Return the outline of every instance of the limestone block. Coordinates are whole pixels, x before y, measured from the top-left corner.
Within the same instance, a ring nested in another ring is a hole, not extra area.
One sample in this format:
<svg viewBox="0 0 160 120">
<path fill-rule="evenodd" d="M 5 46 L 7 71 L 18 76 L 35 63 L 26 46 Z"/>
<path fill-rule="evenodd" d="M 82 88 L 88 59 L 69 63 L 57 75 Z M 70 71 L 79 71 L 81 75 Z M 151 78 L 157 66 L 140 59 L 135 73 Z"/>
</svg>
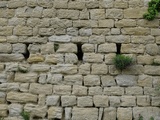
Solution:
<svg viewBox="0 0 160 120">
<path fill-rule="evenodd" d="M 83 44 L 82 47 L 82 51 L 85 52 L 94 52 L 95 48 L 94 44 L 90 44 L 86 43 L 88 44 Z"/>
<path fill-rule="evenodd" d="M 152 87 L 152 84 L 153 80 L 152 76 L 144 75 L 139 75 L 138 80 L 138 86 L 145 87 Z"/>
<path fill-rule="evenodd" d="M 155 42 L 155 38 L 153 36 L 149 35 L 147 36 L 131 36 L 131 42 L 137 44 L 139 43 L 144 44 L 154 43 Z"/>
<path fill-rule="evenodd" d="M 47 43 L 47 38 L 45 37 L 39 37 L 35 36 L 37 37 L 30 37 L 26 39 L 22 38 L 21 40 L 20 38 L 18 42 L 23 43 Z"/>
<path fill-rule="evenodd" d="M 59 53 L 77 53 L 77 46 L 76 45 L 72 43 L 67 43 L 69 44 L 59 44 L 59 49 L 56 51 Z"/>
<path fill-rule="evenodd" d="M 55 32 L 54 28 L 39 28 L 39 35 L 45 36 L 49 36 L 54 34 Z"/>
<path fill-rule="evenodd" d="M 7 101 L 8 101 L 16 103 L 22 103 L 33 102 L 37 102 L 37 95 L 34 95 L 29 93 L 25 93 L 13 92 L 9 92 L 7 95 L 7 99 L 6 97 Z"/>
<path fill-rule="evenodd" d="M 138 120 L 139 116 L 139 112 L 141 115 L 142 117 L 143 115 L 143 119 L 146 120 L 151 118 L 151 116 L 159 116 L 159 111 L 160 111 L 158 107 L 134 107 L 133 110 L 133 115 L 134 119 Z"/>
<path fill-rule="evenodd" d="M 19 91 L 19 83 L 2 83 L 4 84 L 0 84 L 0 90 L 3 91 Z"/>
<path fill-rule="evenodd" d="M 39 94 L 38 97 L 38 106 L 43 106 L 46 107 L 44 106 L 46 103 L 46 95 L 44 94 Z"/>
<path fill-rule="evenodd" d="M 29 58 L 26 60 L 30 63 L 32 63 L 43 62 L 44 60 L 44 56 L 40 54 L 30 54 Z"/>
<path fill-rule="evenodd" d="M 28 46 L 28 50 L 30 54 L 35 54 L 39 53 L 41 46 L 42 45 L 35 44 L 31 44 Z"/>
<path fill-rule="evenodd" d="M 132 86 L 134 87 L 127 87 L 125 90 L 127 95 L 142 95 L 143 94 L 143 90 L 142 87 L 136 87 Z"/>
<path fill-rule="evenodd" d="M 106 76 L 101 76 L 101 80 L 103 88 L 104 87 L 111 86 L 115 86 L 116 84 L 114 77 L 109 75 L 104 75 Z"/>
<path fill-rule="evenodd" d="M 39 6 L 47 8 L 45 7 L 50 8 L 53 6 L 53 1 L 51 0 L 38 0 L 37 2 Z"/>
<path fill-rule="evenodd" d="M 26 0 L 11 0 L 13 1 L 9 1 L 8 4 L 8 8 L 13 8 L 24 7 L 26 4 Z"/>
<path fill-rule="evenodd" d="M 8 105 L 4 104 L 0 104 L 0 115 L 1 117 L 5 117 L 9 114 L 7 112 L 8 108 Z"/>
<path fill-rule="evenodd" d="M 87 95 L 87 87 L 77 85 L 73 85 L 72 94 L 78 96 L 83 96 Z"/>
<path fill-rule="evenodd" d="M 24 60 L 24 56 L 21 54 L 0 54 L 0 61 L 3 62 L 19 62 Z"/>
<path fill-rule="evenodd" d="M 5 65 L 1 63 L 0 66 L 0 71 L 3 71 L 5 69 Z"/>
<path fill-rule="evenodd" d="M 6 93 L 4 92 L 0 92 L 0 104 L 2 104 L 6 102 Z"/>
<path fill-rule="evenodd" d="M 71 36 L 78 36 L 78 29 L 76 28 L 67 28 L 67 34 Z"/>
<path fill-rule="evenodd" d="M 71 93 L 71 86 L 67 85 L 54 85 L 53 88 L 53 94 L 64 95 L 70 95 Z"/>
<path fill-rule="evenodd" d="M 145 46 L 141 44 L 122 44 L 121 51 L 123 53 L 144 53 L 145 49 Z"/>
<path fill-rule="evenodd" d="M 6 38 L 7 42 L 12 43 L 17 43 L 18 42 L 18 38 L 19 37 L 15 36 L 11 35 L 13 36 L 7 36 L 7 40 Z"/>
<path fill-rule="evenodd" d="M 58 28 L 56 29 L 57 31 L 59 27 L 59 29 L 62 28 L 68 28 L 72 27 L 72 20 L 65 19 L 53 18 L 48 20 L 50 21 L 50 23 L 53 28 Z M 60 36 L 59 36 L 57 37 L 62 37 Z M 56 32 L 56 31 L 55 30 L 55 32 Z M 67 37 L 67 36 L 66 35 L 66 37 Z"/>
<path fill-rule="evenodd" d="M 25 26 L 25 24 L 26 20 L 23 18 L 12 18 L 8 20 L 8 25 L 13 26 L 21 25 Z"/>
<path fill-rule="evenodd" d="M 105 64 L 92 64 L 91 69 L 91 74 L 103 75 L 108 73 L 108 66 Z"/>
<path fill-rule="evenodd" d="M 61 84 L 62 82 L 62 75 L 60 74 L 53 74 L 53 76 L 50 72 L 47 76 L 46 82 L 52 84 Z"/>
<path fill-rule="evenodd" d="M 85 2 L 86 4 L 86 8 L 98 8 L 99 6 L 99 2 L 97 1 L 87 1 Z"/>
<path fill-rule="evenodd" d="M 118 96 L 109 96 L 109 103 L 111 107 L 119 107 L 121 103 L 120 97 Z"/>
<path fill-rule="evenodd" d="M 78 62 L 78 59 L 76 54 L 72 53 L 66 53 L 65 56 L 65 63 L 68 64 L 74 64 Z"/>
<path fill-rule="evenodd" d="M 96 95 L 94 96 L 93 97 L 94 105 L 97 107 L 108 107 L 108 103 L 109 101 L 108 96 L 100 95 Z"/>
<path fill-rule="evenodd" d="M 117 110 L 117 114 L 118 120 L 132 120 L 132 108 L 118 108 Z M 126 115 L 126 113 L 127 113 L 127 114 Z"/>
<path fill-rule="evenodd" d="M 52 8 L 50 9 L 44 9 L 43 12 L 42 17 L 47 18 L 57 17 L 56 16 L 56 10 Z"/>
<path fill-rule="evenodd" d="M 121 71 L 117 69 L 114 65 L 110 65 L 109 68 L 109 73 L 112 75 L 116 75 L 121 74 Z"/>
<path fill-rule="evenodd" d="M 154 66 L 146 65 L 144 68 L 144 73 L 150 75 L 160 75 L 160 67 L 158 66 Z"/>
<path fill-rule="evenodd" d="M 54 64 L 59 63 L 63 63 L 64 62 L 63 58 L 63 54 L 50 54 L 46 56 L 46 58 L 45 62 L 47 63 Z"/>
<path fill-rule="evenodd" d="M 137 105 L 140 106 L 150 106 L 151 100 L 150 101 L 150 96 L 137 96 Z"/>
<path fill-rule="evenodd" d="M 111 52 L 115 53 L 117 51 L 116 48 L 116 44 L 112 43 L 103 43 L 105 44 L 100 44 L 98 47 L 98 52 L 103 53 L 113 53 Z"/>
<path fill-rule="evenodd" d="M 91 86 L 100 85 L 100 76 L 96 75 L 86 75 L 88 76 L 84 76 L 84 85 L 87 86 Z"/>
<path fill-rule="evenodd" d="M 54 53 L 54 44 L 49 42 L 45 44 L 42 44 L 41 49 L 41 53 L 44 54 L 49 54 Z"/>
<path fill-rule="evenodd" d="M 147 8 L 143 7 L 139 8 L 136 9 L 134 8 L 129 8 L 124 10 L 124 18 L 143 18 L 143 14 L 147 11 Z"/>
<path fill-rule="evenodd" d="M 4 8 L 7 7 L 7 1 L 1 1 L 0 4 L 0 8 Z"/>
<path fill-rule="evenodd" d="M 114 35 L 119 35 L 120 33 L 120 29 L 118 28 L 112 28 L 111 30 L 111 34 Z"/>
<path fill-rule="evenodd" d="M 83 119 L 92 120 L 97 120 L 98 118 L 98 109 L 96 108 L 73 108 L 72 113 L 72 120 L 85 120 Z"/>
<path fill-rule="evenodd" d="M 104 56 L 102 54 L 90 53 L 84 53 L 83 60 L 84 62 L 95 63 L 102 63 L 103 61 Z"/>
<path fill-rule="evenodd" d="M 8 36 L 12 35 L 13 27 L 9 26 L 2 27 L 1 25 L 0 30 L 0 35 L 3 36 Z"/>
<path fill-rule="evenodd" d="M 58 18 L 72 19 L 75 20 L 73 19 L 78 19 L 79 17 L 79 11 L 77 10 L 71 10 L 59 9 L 61 10 L 57 10 L 57 14 Z"/>
<path fill-rule="evenodd" d="M 85 2 L 82 1 L 82 2 L 77 1 L 79 2 L 72 1 L 74 2 L 69 2 L 68 4 L 68 8 L 71 9 L 80 9 L 80 10 L 85 8 Z"/>
<path fill-rule="evenodd" d="M 12 46 L 13 50 L 12 48 L 12 53 L 26 53 L 26 45 L 21 43 L 16 43 L 18 44 L 13 44 Z"/>
<path fill-rule="evenodd" d="M 94 28 L 92 29 L 93 35 L 109 35 L 110 33 L 110 29 L 108 28 Z"/>
<path fill-rule="evenodd" d="M 132 75 L 120 75 L 116 76 L 116 81 L 119 86 L 133 86 L 137 85 L 137 77 Z"/>
<path fill-rule="evenodd" d="M 114 25 L 114 20 L 110 19 L 106 19 L 108 20 L 99 20 L 99 27 L 106 28 L 112 28 Z"/>
<path fill-rule="evenodd" d="M 82 9 L 84 10 L 80 11 L 79 19 L 89 19 L 89 11 L 86 9 Z"/>
<path fill-rule="evenodd" d="M 124 88 L 120 87 L 104 87 L 104 94 L 107 95 L 118 95 L 116 96 L 124 95 Z"/>
<path fill-rule="evenodd" d="M 120 9 L 124 8 L 128 8 L 128 1 L 115 1 L 114 3 L 114 7 L 117 8 L 122 8 Z"/>
<path fill-rule="evenodd" d="M 63 108 L 59 107 L 50 107 L 48 110 L 48 118 L 51 119 L 53 118 L 54 120 L 54 118 L 61 119 L 62 117 Z"/>
<path fill-rule="evenodd" d="M 23 26 L 16 26 L 13 31 L 14 36 L 15 35 L 18 35 L 23 36 L 24 35 L 28 36 L 33 34 L 33 29 L 31 27 Z"/>
<path fill-rule="evenodd" d="M 156 44 L 147 44 L 146 47 L 146 53 L 147 53 L 152 56 L 157 55 L 159 51 L 158 45 Z"/>
<path fill-rule="evenodd" d="M 21 85 L 20 83 L 19 90 L 22 92 L 28 92 L 29 90 L 29 83 L 22 83 Z"/>
<path fill-rule="evenodd" d="M 0 43 L 0 53 L 11 53 L 12 49 L 12 47 L 10 43 Z"/>
<path fill-rule="evenodd" d="M 43 24 L 41 23 L 42 21 L 38 18 L 28 18 L 27 22 L 26 20 L 26 25 L 32 27 L 41 26 L 38 24 Z"/>
<path fill-rule="evenodd" d="M 30 83 L 37 82 L 38 78 L 38 74 L 36 73 L 18 73 L 18 71 L 15 75 L 14 81 L 17 82 L 28 83 L 29 82 Z"/>
<path fill-rule="evenodd" d="M 147 0 L 142 1 L 144 0 L 137 0 L 139 1 L 135 0 L 131 0 L 133 1 L 129 1 L 129 7 L 135 8 L 136 7 L 143 7 L 146 1 Z"/>
<path fill-rule="evenodd" d="M 122 34 L 127 35 L 149 35 L 150 33 L 150 29 L 148 28 L 139 27 L 135 27 L 133 28 L 122 28 L 122 31 L 121 29 Z"/>
<path fill-rule="evenodd" d="M 31 83 L 30 86 L 29 92 L 35 94 L 48 94 L 46 95 L 51 94 L 52 94 L 52 85 L 48 84 L 40 85 L 42 84 L 35 83 Z"/>
<path fill-rule="evenodd" d="M 158 19 L 152 20 L 154 21 L 150 21 L 143 19 L 137 21 L 137 25 L 143 27 L 152 27 L 150 28 L 154 27 L 158 27 L 159 22 Z"/>
<path fill-rule="evenodd" d="M 90 18 L 94 20 L 105 19 L 105 10 L 103 9 L 91 9 L 90 12 Z"/>
<path fill-rule="evenodd" d="M 100 44 L 100 43 L 104 43 L 105 41 L 105 36 L 101 35 L 102 36 L 93 35 L 89 37 L 89 43 Z"/>
<path fill-rule="evenodd" d="M 46 105 L 48 106 L 52 106 L 53 105 L 54 106 L 59 105 L 60 100 L 60 96 L 56 95 L 51 95 L 53 96 L 47 96 L 46 101 Z"/>
<path fill-rule="evenodd" d="M 160 37 L 158 36 L 154 38 L 156 38 L 156 44 L 160 44 Z"/>
<path fill-rule="evenodd" d="M 27 104 L 24 106 L 24 110 L 29 112 L 31 115 L 31 116 L 35 117 L 39 117 L 44 118 L 47 112 L 47 106 L 41 106 L 33 104 L 27 103 L 29 104 Z"/>
<path fill-rule="evenodd" d="M 153 57 L 149 55 L 140 55 L 138 56 L 137 57 L 137 63 L 140 64 L 148 64 L 146 65 L 151 64 L 153 63 Z"/>
<path fill-rule="evenodd" d="M 121 99 L 121 106 L 129 107 L 134 106 L 136 106 L 136 97 L 134 96 L 122 96 Z"/>
<path fill-rule="evenodd" d="M 1 9 L 0 12 L 0 17 L 3 18 L 10 18 L 14 17 L 15 13 L 15 10 L 13 9 Z"/>
<path fill-rule="evenodd" d="M 69 85 L 82 85 L 83 80 L 83 76 L 81 75 L 66 75 L 68 76 L 64 76 L 64 80 L 63 83 Z"/>
<path fill-rule="evenodd" d="M 76 26 L 76 28 L 85 27 L 91 27 L 91 24 L 89 20 L 75 20 L 74 19 L 73 24 L 74 29 Z"/>
<path fill-rule="evenodd" d="M 92 34 L 92 29 L 88 28 L 81 28 L 79 31 L 80 36 L 91 36 Z"/>
<path fill-rule="evenodd" d="M 106 36 L 106 40 L 107 42 L 120 43 L 129 43 L 130 41 L 130 36 L 126 35 L 125 36 L 123 35 L 115 35 L 113 36 Z"/>
<path fill-rule="evenodd" d="M 89 87 L 88 95 L 102 95 L 102 88 L 98 86 L 96 87 Z"/>
<path fill-rule="evenodd" d="M 56 73 L 69 74 L 73 74 L 77 73 L 77 66 L 76 65 L 66 64 L 57 64 L 59 65 L 55 65 L 51 67 L 51 73 Z"/>
<path fill-rule="evenodd" d="M 151 31 L 151 35 L 155 36 L 159 36 L 160 34 L 160 29 L 156 28 L 152 28 Z"/>
<path fill-rule="evenodd" d="M 105 55 L 105 64 L 113 64 L 113 58 L 117 55 L 114 53 L 108 53 L 106 54 Z"/>
<path fill-rule="evenodd" d="M 91 96 L 85 96 L 83 97 L 78 97 L 77 100 L 77 106 L 82 107 L 89 107 L 93 106 L 93 100 Z"/>
<path fill-rule="evenodd" d="M 61 102 L 63 107 L 73 106 L 76 105 L 77 101 L 76 100 L 76 96 L 61 96 Z"/>
<path fill-rule="evenodd" d="M 155 106 L 160 106 L 160 97 L 152 97 L 152 98 L 151 102 L 152 100 L 151 105 L 157 107 Z"/>
<path fill-rule="evenodd" d="M 114 4 L 114 0 L 104 0 L 100 1 L 99 5 L 101 9 L 102 8 L 112 8 Z"/>
<path fill-rule="evenodd" d="M 20 104 L 12 104 L 8 106 L 9 112 L 9 116 L 20 116 L 21 111 L 22 113 L 23 106 Z"/>
<path fill-rule="evenodd" d="M 70 42 L 71 38 L 71 36 L 66 35 L 56 36 L 54 35 L 48 38 L 50 42 Z"/>
<path fill-rule="evenodd" d="M 72 108 L 70 107 L 66 107 L 65 110 L 65 120 L 71 120 Z"/>
<path fill-rule="evenodd" d="M 106 12 L 106 18 L 120 19 L 124 18 L 123 17 L 123 10 L 121 9 L 107 9 Z"/>
<path fill-rule="evenodd" d="M 47 76 L 47 75 L 43 73 L 39 75 L 38 83 L 43 84 L 48 83 L 46 82 Z"/>
<path fill-rule="evenodd" d="M 68 6 L 68 0 L 55 0 L 54 3 L 54 7 L 60 9 L 67 8 Z"/>
<path fill-rule="evenodd" d="M 160 84 L 160 77 L 158 76 L 154 76 L 152 77 L 153 79 L 153 87 L 155 88 L 159 86 Z"/>
<path fill-rule="evenodd" d="M 6 68 L 5 66 L 6 71 L 11 72 L 19 71 L 18 70 L 18 64 L 16 63 L 6 63 Z"/>
<path fill-rule="evenodd" d="M 0 36 L 0 43 L 8 42 L 7 41 L 7 37 L 4 36 Z"/>
<path fill-rule="evenodd" d="M 115 26 L 119 28 L 124 27 L 135 27 L 136 25 L 136 21 L 132 19 L 121 19 L 123 20 L 115 21 Z"/>
<path fill-rule="evenodd" d="M 103 120 L 116 120 L 116 108 L 110 107 L 104 109 L 104 113 Z"/>
<path fill-rule="evenodd" d="M 36 72 L 45 72 L 50 70 L 50 66 L 49 65 L 41 64 L 35 64 L 31 65 L 31 66 L 30 70 Z"/>
<path fill-rule="evenodd" d="M 90 73 L 90 69 L 91 65 L 87 63 L 83 64 L 82 63 L 79 67 L 79 70 L 78 70 L 80 74 L 81 74 L 85 75 Z"/>
<path fill-rule="evenodd" d="M 155 90 L 155 88 L 149 87 L 144 87 L 144 95 L 146 95 L 157 96 L 157 94 Z"/>
</svg>

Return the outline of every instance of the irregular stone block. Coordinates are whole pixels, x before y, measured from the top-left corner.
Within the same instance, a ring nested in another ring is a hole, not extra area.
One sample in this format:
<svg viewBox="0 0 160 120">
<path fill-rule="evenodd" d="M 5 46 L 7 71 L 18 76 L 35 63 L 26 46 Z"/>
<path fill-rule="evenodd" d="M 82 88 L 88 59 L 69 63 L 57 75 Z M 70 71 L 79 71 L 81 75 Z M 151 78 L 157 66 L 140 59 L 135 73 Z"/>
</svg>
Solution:
<svg viewBox="0 0 160 120">
<path fill-rule="evenodd" d="M 61 100 L 63 108 L 64 107 L 72 106 L 76 105 L 77 101 L 76 100 L 76 96 L 61 96 Z"/>
<path fill-rule="evenodd" d="M 109 103 L 111 107 L 119 107 L 121 104 L 121 100 L 119 96 L 109 96 Z"/>
<path fill-rule="evenodd" d="M 138 9 L 131 8 L 125 9 L 124 12 L 124 18 L 143 18 L 143 14 L 145 13 L 147 9 L 144 7 L 140 8 L 136 8 Z"/>
<path fill-rule="evenodd" d="M 29 58 L 26 60 L 30 63 L 43 62 L 44 60 L 44 56 L 40 54 L 30 54 Z"/>
<path fill-rule="evenodd" d="M 118 120 L 132 120 L 132 108 L 118 108 L 117 111 L 117 116 Z M 127 113 L 127 114 L 126 115 L 126 113 Z"/>
<path fill-rule="evenodd" d="M 20 104 L 12 104 L 8 106 L 9 112 L 9 116 L 20 116 L 21 112 L 22 112 L 23 106 Z"/>
<path fill-rule="evenodd" d="M 12 48 L 11 44 L 7 43 L 0 43 L 0 53 L 11 53 L 12 49 Z"/>
<path fill-rule="evenodd" d="M 103 120 L 116 120 L 116 108 L 110 107 L 109 108 L 105 108 L 104 111 L 104 113 Z"/>
<path fill-rule="evenodd" d="M 112 43 L 103 43 L 105 44 L 100 44 L 98 47 L 98 52 L 103 53 L 113 53 L 111 52 L 115 53 L 117 51 L 116 48 L 116 44 Z"/>
<path fill-rule="evenodd" d="M 104 94 L 107 95 L 118 95 L 116 96 L 124 95 L 124 88 L 120 87 L 104 87 Z"/>
<path fill-rule="evenodd" d="M 111 86 L 115 86 L 116 84 L 115 80 L 113 76 L 105 75 L 107 76 L 101 76 L 101 80 L 103 88 L 104 87 Z"/>
<path fill-rule="evenodd" d="M 63 108 L 59 107 L 50 107 L 48 110 L 48 118 L 51 119 L 58 118 L 56 119 L 61 119 L 62 117 Z"/>
<path fill-rule="evenodd" d="M 114 20 L 110 19 L 105 19 L 107 20 L 99 20 L 98 24 L 99 22 L 99 27 L 106 28 L 112 28 L 114 25 Z"/>
<path fill-rule="evenodd" d="M 4 104 L 0 104 L 0 115 L 1 117 L 5 117 L 9 114 L 7 112 L 8 108 L 8 105 Z"/>
<path fill-rule="evenodd" d="M 82 75 L 67 75 L 69 76 L 64 76 L 64 82 L 62 83 L 69 85 L 82 85 L 82 81 L 83 79 Z"/>
<path fill-rule="evenodd" d="M 136 27 L 132 28 L 122 28 L 121 32 L 123 33 L 121 34 L 128 35 L 150 35 L 150 29 L 148 28 L 139 27 Z"/>
<path fill-rule="evenodd" d="M 12 48 L 13 46 L 12 53 L 23 53 L 21 54 L 26 53 L 26 49 L 27 49 L 25 44 L 17 43 L 18 44 L 14 44 L 13 43 Z"/>
<path fill-rule="evenodd" d="M 95 106 L 98 107 L 108 107 L 109 106 L 108 103 L 109 101 L 108 96 L 100 95 L 96 95 L 94 96 L 93 97 L 93 101 Z"/>
<path fill-rule="evenodd" d="M 6 97 L 7 101 L 18 103 L 22 103 L 33 102 L 37 102 L 37 95 L 34 95 L 29 93 L 25 93 L 13 92 L 9 92 L 7 95 L 7 99 Z"/>
<path fill-rule="evenodd" d="M 124 90 L 126 90 L 126 94 L 129 95 L 142 95 L 143 94 L 143 90 L 142 87 L 128 87 Z"/>
<path fill-rule="evenodd" d="M 89 87 L 89 90 L 88 95 L 102 95 L 102 87 L 96 86 L 98 87 Z"/>
<path fill-rule="evenodd" d="M 103 75 L 108 73 L 108 66 L 105 64 L 92 64 L 91 70 L 91 74 L 98 75 Z"/>
<path fill-rule="evenodd" d="M 105 10 L 103 9 L 91 9 L 90 11 L 90 15 L 91 19 L 95 20 L 104 19 L 105 19 Z"/>
<path fill-rule="evenodd" d="M 77 10 L 71 10 L 59 9 L 61 10 L 57 10 L 57 14 L 58 18 L 72 19 L 75 20 L 73 19 L 78 19 L 79 17 L 79 11 Z"/>
<path fill-rule="evenodd" d="M 118 19 L 122 19 L 123 17 L 123 10 L 121 9 L 107 9 L 106 12 L 106 18 Z"/>
<path fill-rule="evenodd" d="M 129 43 L 130 41 L 130 37 L 127 35 L 123 36 L 125 35 L 116 35 L 114 36 L 106 36 L 106 41 L 108 42 L 121 43 Z"/>
<path fill-rule="evenodd" d="M 33 34 L 33 29 L 31 27 L 23 26 L 16 26 L 14 29 L 13 34 L 16 35 L 22 35 L 20 36 L 27 35 L 25 36 L 29 35 L 28 36 Z"/>
<path fill-rule="evenodd" d="M 60 96 L 54 95 L 50 96 L 47 96 L 46 101 L 46 105 L 50 106 L 55 105 L 53 106 L 59 105 L 60 100 Z"/>
<path fill-rule="evenodd" d="M 59 44 L 59 47 L 57 51 L 59 53 L 77 53 L 77 46 L 76 45 L 72 43 L 67 43 L 69 44 Z"/>
<path fill-rule="evenodd" d="M 46 55 L 46 59 L 45 62 L 48 63 L 53 64 L 60 63 L 64 63 L 63 56 L 64 58 L 63 54 L 48 54 L 50 55 Z"/>
<path fill-rule="evenodd" d="M 93 106 L 93 100 L 91 96 L 86 96 L 84 97 L 78 97 L 77 102 L 77 106 L 82 107 L 89 107 Z"/>
<path fill-rule="evenodd" d="M 43 64 L 33 64 L 30 69 L 32 70 L 30 71 L 40 72 L 44 72 L 49 71 L 50 67 L 49 65 Z"/>
<path fill-rule="evenodd" d="M 122 96 L 121 99 L 121 106 L 129 107 L 134 106 L 136 106 L 136 97 L 134 96 Z"/>
<path fill-rule="evenodd" d="M 78 96 L 83 96 L 87 95 L 87 87 L 75 85 L 73 85 L 72 94 Z"/>
<path fill-rule="evenodd" d="M 147 44 L 146 47 L 146 53 L 147 53 L 152 56 L 157 55 L 159 52 L 159 48 L 157 44 Z"/>
<path fill-rule="evenodd" d="M 8 8 L 13 8 L 24 7 L 26 4 L 26 0 L 11 0 L 13 1 L 9 1 L 8 4 Z"/>
<path fill-rule="evenodd" d="M 105 41 L 105 36 L 101 35 L 102 36 L 93 35 L 89 37 L 89 43 L 100 44 L 100 43 L 104 43 Z"/>
<path fill-rule="evenodd" d="M 138 80 L 138 85 L 142 87 L 152 87 L 152 84 L 153 80 L 152 76 L 144 75 L 139 75 Z"/>
<path fill-rule="evenodd" d="M 115 26 L 118 27 L 132 27 L 136 26 L 136 21 L 132 19 L 121 19 L 123 20 L 115 21 Z"/>
<path fill-rule="evenodd" d="M 103 61 L 104 55 L 100 54 L 92 53 L 84 53 L 83 60 L 84 62 L 95 63 L 102 63 Z"/>
<path fill-rule="evenodd" d="M 53 88 L 53 94 L 64 95 L 70 95 L 71 93 L 71 86 L 67 85 L 54 85 Z"/>
<path fill-rule="evenodd" d="M 150 101 L 150 96 L 137 96 L 137 105 L 140 106 L 144 106 L 142 107 L 146 106 L 150 106 L 151 100 Z"/>
<path fill-rule="evenodd" d="M 100 85 L 100 76 L 96 75 L 86 75 L 88 76 L 84 76 L 84 85 L 87 86 L 91 86 Z"/>
<path fill-rule="evenodd" d="M 160 66 L 154 66 L 146 65 L 144 68 L 144 73 L 150 75 L 160 75 Z"/>
<path fill-rule="evenodd" d="M 54 35 L 48 38 L 50 42 L 70 42 L 71 38 L 71 36 L 66 35 L 56 36 Z"/>
</svg>

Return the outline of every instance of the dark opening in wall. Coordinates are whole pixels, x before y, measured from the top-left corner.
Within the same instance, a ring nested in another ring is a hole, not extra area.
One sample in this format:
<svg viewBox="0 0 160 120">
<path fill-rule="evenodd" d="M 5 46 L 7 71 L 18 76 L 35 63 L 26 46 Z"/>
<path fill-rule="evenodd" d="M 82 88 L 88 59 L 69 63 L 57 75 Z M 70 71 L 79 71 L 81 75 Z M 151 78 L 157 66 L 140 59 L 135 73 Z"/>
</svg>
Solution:
<svg viewBox="0 0 160 120">
<path fill-rule="evenodd" d="M 118 43 L 116 44 L 117 50 L 116 54 L 121 54 L 121 43 Z"/>
<path fill-rule="evenodd" d="M 79 61 L 83 60 L 83 56 L 82 45 L 81 43 L 77 43 L 77 47 L 78 51 L 77 52 L 77 56 Z"/>
<path fill-rule="evenodd" d="M 29 59 L 30 53 L 28 49 L 29 44 L 26 44 L 26 51 L 27 52 L 23 53 L 23 55 L 27 61 L 28 57 Z"/>
</svg>

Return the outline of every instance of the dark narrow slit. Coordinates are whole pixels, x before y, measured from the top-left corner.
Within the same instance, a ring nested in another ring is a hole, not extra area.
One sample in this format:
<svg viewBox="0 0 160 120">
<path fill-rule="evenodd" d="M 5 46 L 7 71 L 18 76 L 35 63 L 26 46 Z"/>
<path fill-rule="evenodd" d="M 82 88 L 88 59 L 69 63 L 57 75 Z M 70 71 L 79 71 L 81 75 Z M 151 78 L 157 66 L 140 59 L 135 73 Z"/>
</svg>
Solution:
<svg viewBox="0 0 160 120">
<path fill-rule="evenodd" d="M 116 54 L 121 54 L 121 43 L 118 43 L 116 44 L 117 50 Z"/>
<path fill-rule="evenodd" d="M 77 47 L 78 51 L 77 52 L 77 56 L 79 61 L 83 60 L 83 56 L 82 45 L 81 43 L 77 43 Z"/>
<path fill-rule="evenodd" d="M 28 48 L 29 44 L 26 44 L 26 51 L 27 52 L 23 53 L 23 55 L 27 61 L 28 57 L 29 59 L 30 54 Z"/>
</svg>

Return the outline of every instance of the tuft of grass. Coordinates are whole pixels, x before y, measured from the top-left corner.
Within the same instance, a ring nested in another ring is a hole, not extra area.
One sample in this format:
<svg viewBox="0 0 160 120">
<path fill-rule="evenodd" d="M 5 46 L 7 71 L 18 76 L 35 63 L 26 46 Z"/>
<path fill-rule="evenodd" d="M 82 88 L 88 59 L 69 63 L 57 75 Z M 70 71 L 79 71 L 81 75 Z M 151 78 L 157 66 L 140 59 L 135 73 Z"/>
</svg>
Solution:
<svg viewBox="0 0 160 120">
<path fill-rule="evenodd" d="M 158 62 L 153 62 L 152 65 L 156 66 L 160 66 L 160 63 Z"/>
<path fill-rule="evenodd" d="M 133 59 L 130 57 L 123 55 L 119 54 L 121 55 L 117 55 L 113 58 L 113 62 L 116 68 L 121 70 L 125 69 L 133 63 Z"/>
<path fill-rule="evenodd" d="M 59 48 L 59 44 L 56 44 L 55 42 L 54 47 L 55 53 Z"/>
<path fill-rule="evenodd" d="M 21 116 L 22 116 L 24 120 L 29 120 L 30 118 L 30 113 L 25 111 L 23 111 L 21 112 Z"/>
<path fill-rule="evenodd" d="M 139 115 L 139 119 L 137 120 L 143 120 L 143 116 L 141 115 Z"/>
<path fill-rule="evenodd" d="M 0 120 L 4 120 L 4 118 L 2 117 L 0 117 Z"/>
<path fill-rule="evenodd" d="M 151 116 L 150 120 L 154 120 L 153 116 L 152 118 Z"/>
</svg>

